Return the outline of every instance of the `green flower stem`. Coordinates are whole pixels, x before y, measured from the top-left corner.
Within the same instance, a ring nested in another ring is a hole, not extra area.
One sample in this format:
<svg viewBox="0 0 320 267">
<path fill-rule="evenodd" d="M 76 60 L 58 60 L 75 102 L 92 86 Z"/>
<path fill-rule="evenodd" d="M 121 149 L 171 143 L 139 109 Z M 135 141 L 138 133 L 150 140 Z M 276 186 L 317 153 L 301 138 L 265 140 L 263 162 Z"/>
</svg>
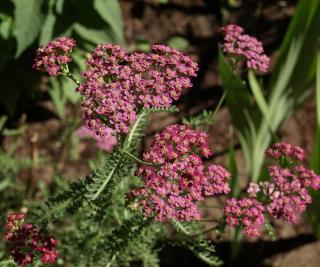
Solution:
<svg viewBox="0 0 320 267">
<path fill-rule="evenodd" d="M 75 82 L 79 87 L 80 83 L 70 72 L 63 74 L 74 82 Z"/>
<path fill-rule="evenodd" d="M 74 82 L 75 82 L 79 87 L 80 83 L 74 76 L 70 71 L 68 65 L 65 65 L 59 64 L 61 68 L 62 72 L 59 73 L 70 79 Z"/>
<path fill-rule="evenodd" d="M 122 150 L 122 152 L 138 163 L 151 166 L 156 166 L 158 165 L 150 162 L 146 162 L 141 160 L 140 159 L 129 152 L 125 150 Z"/>
<path fill-rule="evenodd" d="M 218 103 L 216 107 L 212 116 L 212 121 L 214 121 L 218 112 L 220 109 L 227 95 L 227 90 L 225 90 Z M 207 128 L 206 130 L 208 130 Z"/>
</svg>

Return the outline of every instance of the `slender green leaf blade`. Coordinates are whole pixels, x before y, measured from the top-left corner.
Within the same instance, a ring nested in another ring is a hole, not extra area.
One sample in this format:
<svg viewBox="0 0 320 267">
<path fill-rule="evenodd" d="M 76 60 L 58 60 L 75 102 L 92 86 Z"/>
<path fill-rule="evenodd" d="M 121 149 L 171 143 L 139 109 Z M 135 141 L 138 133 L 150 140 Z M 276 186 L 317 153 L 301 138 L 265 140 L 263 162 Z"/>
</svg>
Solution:
<svg viewBox="0 0 320 267">
<path fill-rule="evenodd" d="M 311 165 L 312 169 L 318 173 L 320 173 L 320 52 L 318 52 L 317 60 L 317 64 L 316 83 L 316 105 L 317 123 L 317 127 L 316 132 L 314 149 L 312 154 Z"/>
<path fill-rule="evenodd" d="M 265 119 L 269 122 L 270 121 L 269 110 L 268 105 L 263 94 L 262 88 L 260 86 L 253 72 L 251 71 L 249 71 L 248 76 L 250 87 L 258 106 Z"/>
</svg>

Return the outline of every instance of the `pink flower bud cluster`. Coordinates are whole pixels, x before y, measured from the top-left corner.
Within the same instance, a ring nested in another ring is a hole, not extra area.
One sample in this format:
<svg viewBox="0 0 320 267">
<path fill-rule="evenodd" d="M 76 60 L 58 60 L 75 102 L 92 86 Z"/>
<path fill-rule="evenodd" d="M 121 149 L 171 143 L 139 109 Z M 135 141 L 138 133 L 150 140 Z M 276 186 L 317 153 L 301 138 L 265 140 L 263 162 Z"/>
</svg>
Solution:
<svg viewBox="0 0 320 267">
<path fill-rule="evenodd" d="M 58 255 L 56 248 L 57 242 L 54 238 L 50 236 L 44 237 L 35 226 L 30 223 L 23 224 L 23 219 L 25 218 L 25 214 L 21 213 L 12 213 L 7 216 L 7 221 L 6 225 L 7 231 L 5 234 L 5 239 L 10 243 L 11 247 L 11 255 L 16 263 L 20 266 L 25 266 L 32 263 L 36 255 L 40 255 L 40 259 L 43 264 L 51 264 L 56 262 Z"/>
<path fill-rule="evenodd" d="M 260 227 L 264 224 L 265 220 L 263 213 L 265 209 L 263 205 L 258 201 L 252 198 L 244 198 L 239 200 L 232 198 L 227 200 L 224 210 L 226 218 L 226 223 L 231 227 L 239 226 L 243 229 L 243 233 L 250 237 L 256 237 L 260 235 Z"/>
<path fill-rule="evenodd" d="M 66 65 L 72 61 L 71 55 L 72 49 L 76 46 L 76 42 L 74 39 L 66 37 L 58 37 L 58 38 L 48 43 L 45 47 L 41 47 L 37 49 L 36 54 L 35 61 L 33 67 L 34 68 L 40 71 L 45 72 L 52 76 L 56 76 L 58 75 L 62 65 Z"/>
<path fill-rule="evenodd" d="M 94 132 L 90 131 L 87 127 L 83 126 L 79 128 L 78 128 L 76 132 L 77 135 L 79 139 L 89 138 L 93 138 L 96 142 L 96 147 L 97 147 L 105 151 L 106 152 L 110 152 L 112 149 L 115 144 L 116 146 L 117 140 L 112 134 L 111 129 L 107 128 L 103 129 L 105 130 L 105 133 L 102 135 L 98 135 Z"/>
<path fill-rule="evenodd" d="M 313 171 L 309 169 L 303 165 L 296 165 L 298 166 L 294 166 L 294 171 L 295 169 L 296 174 L 299 178 L 300 183 L 305 187 L 310 187 L 315 190 L 318 190 L 320 187 L 320 175 L 318 175 Z"/>
<path fill-rule="evenodd" d="M 287 168 L 282 168 L 278 166 L 271 166 L 269 169 L 269 174 L 272 179 L 270 182 L 268 181 L 262 183 L 261 186 L 263 190 L 263 194 L 267 199 L 266 207 L 269 214 L 275 218 L 279 219 L 280 218 L 284 220 L 289 223 L 298 223 L 298 219 L 297 215 L 305 210 L 308 204 L 312 202 L 311 196 L 309 194 L 307 188 L 303 186 L 303 185 L 297 176 Z"/>
<path fill-rule="evenodd" d="M 304 161 L 305 155 L 304 156 L 304 151 L 302 148 L 295 146 L 291 144 L 285 143 L 277 143 L 275 144 L 274 144 L 266 151 L 266 155 L 270 157 L 278 160 L 279 159 L 282 157 L 284 157 L 298 161 Z"/>
<path fill-rule="evenodd" d="M 153 166 L 142 164 L 137 171 L 137 175 L 143 178 L 144 182 L 143 187 L 133 191 L 134 196 L 138 197 L 143 210 L 146 216 L 154 216 L 155 220 L 162 221 L 170 219 L 175 219 L 181 221 L 199 220 L 201 216 L 198 208 L 195 202 L 203 200 L 205 195 L 215 195 L 228 193 L 230 189 L 227 181 L 230 175 L 222 166 L 211 165 L 206 172 L 201 157 L 206 157 L 210 156 L 211 152 L 208 146 L 208 137 L 206 133 L 202 131 L 196 131 L 184 125 L 171 125 L 162 132 L 155 135 L 154 140 L 149 150 L 143 154 L 143 161 L 155 164 Z"/>
<path fill-rule="evenodd" d="M 148 54 L 144 53 L 134 53 L 130 55 L 118 45 L 106 44 L 101 44 L 93 52 L 90 59 L 87 62 L 88 70 L 82 74 L 86 81 L 79 86 L 78 90 L 85 100 L 81 103 L 87 127 L 95 132 L 99 135 L 104 132 L 103 128 L 108 127 L 118 133 L 127 133 L 130 127 L 137 118 L 137 112 L 139 108 L 160 107 L 169 107 L 171 103 L 179 98 L 183 90 L 192 86 L 190 77 L 195 76 L 198 69 L 197 64 L 193 62 L 190 58 L 175 50 L 163 45 L 156 45 L 152 46 L 153 53 Z"/>
<path fill-rule="evenodd" d="M 270 58 L 265 55 L 262 43 L 255 38 L 244 33 L 244 29 L 237 25 L 231 24 L 222 28 L 221 30 L 224 35 L 224 42 L 222 48 L 224 52 L 233 56 L 239 57 L 243 60 L 245 60 L 247 68 L 251 69 L 255 71 L 263 73 L 267 72 L 269 65 Z"/>
</svg>

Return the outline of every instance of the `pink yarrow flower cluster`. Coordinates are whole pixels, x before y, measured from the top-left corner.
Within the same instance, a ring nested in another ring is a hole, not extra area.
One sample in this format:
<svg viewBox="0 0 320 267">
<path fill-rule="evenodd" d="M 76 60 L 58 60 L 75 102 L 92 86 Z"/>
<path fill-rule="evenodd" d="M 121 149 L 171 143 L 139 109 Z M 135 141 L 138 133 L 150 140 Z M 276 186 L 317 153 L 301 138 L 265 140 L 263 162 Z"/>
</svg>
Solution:
<svg viewBox="0 0 320 267">
<path fill-rule="evenodd" d="M 265 209 L 263 205 L 258 201 L 254 199 L 250 198 L 246 198 L 238 200 L 233 198 L 227 200 L 224 210 L 226 218 L 226 223 L 231 227 L 240 226 L 243 230 L 244 234 L 250 237 L 256 237 L 260 235 L 260 227 L 264 224 L 265 220 L 263 213 Z"/>
<path fill-rule="evenodd" d="M 205 195 L 227 194 L 230 190 L 227 181 L 230 175 L 225 169 L 217 165 L 211 165 L 206 172 L 202 161 L 201 156 L 206 157 L 210 156 L 211 152 L 208 146 L 208 137 L 206 133 L 202 131 L 196 131 L 184 125 L 171 125 L 162 132 L 155 135 L 154 140 L 149 150 L 143 154 L 143 160 L 154 164 L 154 166 L 146 165 L 142 164 L 137 171 L 137 175 L 143 178 L 144 184 L 142 187 L 133 191 L 133 195 L 138 198 L 146 216 L 154 216 L 155 220 L 162 221 L 170 219 L 175 219 L 181 221 L 199 220 L 201 216 L 195 201 L 201 201 Z"/>
<path fill-rule="evenodd" d="M 299 147 L 290 144 L 282 143 L 276 143 L 269 148 L 266 152 L 266 155 L 276 160 L 276 163 L 270 166 L 268 172 L 270 180 L 258 183 L 250 183 L 247 192 L 250 200 L 253 200 L 265 208 L 261 211 L 266 213 L 273 218 L 278 219 L 282 219 L 288 223 L 298 223 L 299 219 L 299 214 L 306 210 L 308 204 L 312 202 L 311 196 L 309 194 L 308 190 L 310 187 L 317 191 L 320 187 L 320 176 L 314 173 L 314 172 L 303 165 L 304 156 L 304 150 Z M 229 226 L 234 226 L 241 225 L 241 223 L 236 224 L 234 221 L 236 216 L 235 213 L 230 212 L 230 208 L 225 207 L 225 211 L 226 221 Z M 236 200 L 233 200 L 230 203 L 235 206 Z M 250 236 L 246 230 L 244 233 Z M 259 235 L 259 230 L 255 234 Z"/>
<path fill-rule="evenodd" d="M 273 144 L 266 152 L 266 155 L 269 156 L 269 157 L 277 160 L 281 158 L 281 157 L 285 157 L 291 159 L 302 162 L 303 160 L 304 162 L 305 155 L 304 151 L 302 148 L 295 146 L 291 144 L 285 143 L 275 143 L 277 144 Z"/>
<path fill-rule="evenodd" d="M 244 33 L 244 29 L 237 25 L 231 24 L 222 28 L 221 30 L 224 36 L 224 42 L 222 46 L 223 51 L 227 54 L 238 57 L 245 61 L 247 68 L 251 69 L 258 72 L 263 73 L 267 72 L 269 65 L 270 59 L 265 55 L 262 43 L 255 38 Z"/>
<path fill-rule="evenodd" d="M 311 196 L 310 196 L 306 187 L 300 182 L 299 178 L 293 172 L 286 168 L 282 168 L 278 166 L 271 166 L 269 169 L 269 174 L 272 179 L 270 182 L 265 182 L 261 184 L 262 189 L 264 194 L 267 198 L 268 202 L 266 205 L 268 213 L 275 218 L 280 218 L 284 220 L 289 223 L 298 223 L 298 219 L 297 215 L 305 210 L 308 204 L 312 202 Z"/>
<path fill-rule="evenodd" d="M 58 255 L 56 248 L 57 242 L 53 237 L 49 236 L 43 236 L 39 231 L 36 226 L 29 223 L 24 224 L 23 221 L 26 215 L 22 213 L 12 213 L 7 216 L 7 218 L 5 238 L 10 244 L 11 248 L 11 255 L 16 263 L 20 266 L 25 266 L 33 263 L 34 258 L 38 255 L 40 256 L 40 259 L 43 264 L 51 264 L 56 262 Z"/>
<path fill-rule="evenodd" d="M 76 41 L 74 39 L 66 37 L 58 37 L 58 38 L 48 43 L 46 46 L 38 48 L 36 52 L 36 55 L 33 67 L 34 68 L 40 71 L 45 72 L 52 76 L 57 76 L 62 66 L 71 63 L 72 59 L 70 55 L 73 49 L 76 45 Z"/>
<path fill-rule="evenodd" d="M 115 133 L 127 133 L 130 127 L 135 121 L 137 117 L 137 112 L 139 108 L 160 107 L 169 107 L 173 101 L 178 100 L 183 90 L 192 87 L 190 78 L 196 75 L 198 68 L 197 64 L 193 62 L 191 58 L 173 49 L 163 45 L 156 45 L 152 46 L 152 53 L 148 54 L 144 53 L 138 53 L 128 54 L 124 49 L 117 45 L 107 44 L 103 44 L 96 47 L 87 63 L 89 69 L 82 74 L 86 81 L 81 84 L 77 90 L 84 98 L 82 105 L 86 126 L 99 135 L 103 135 L 105 127 L 110 127 Z"/>
<path fill-rule="evenodd" d="M 96 147 L 100 148 L 106 152 L 110 152 L 114 146 L 115 144 L 116 146 L 117 141 L 116 137 L 113 135 L 111 129 L 105 128 L 105 132 L 102 136 L 95 133 L 90 130 L 85 126 L 81 126 L 81 127 L 77 129 L 76 133 L 79 139 L 90 138 L 94 139 L 96 142 Z"/>
</svg>

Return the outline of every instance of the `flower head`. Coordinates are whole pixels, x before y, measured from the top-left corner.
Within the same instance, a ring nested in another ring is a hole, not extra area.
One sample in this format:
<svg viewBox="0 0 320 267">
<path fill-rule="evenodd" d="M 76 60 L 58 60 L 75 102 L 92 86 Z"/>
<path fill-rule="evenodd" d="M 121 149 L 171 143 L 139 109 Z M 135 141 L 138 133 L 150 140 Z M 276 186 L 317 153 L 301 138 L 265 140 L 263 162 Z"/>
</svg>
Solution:
<svg viewBox="0 0 320 267">
<path fill-rule="evenodd" d="M 58 253 L 56 249 L 57 241 L 52 237 L 46 237 L 39 231 L 37 227 L 30 223 L 23 224 L 23 219 L 25 218 L 25 214 L 21 213 L 12 213 L 7 216 L 7 221 L 6 225 L 7 231 L 5 234 L 5 238 L 11 247 L 11 255 L 16 263 L 20 266 L 24 266 L 28 264 L 32 264 L 37 252 L 41 254 L 41 260 L 43 264 L 55 263 L 58 257 Z"/>
<path fill-rule="evenodd" d="M 222 46 L 223 51 L 227 54 L 238 57 L 246 62 L 247 68 L 263 73 L 267 72 L 269 65 L 269 58 L 265 55 L 263 47 L 261 42 L 260 42 L 255 38 L 244 33 L 243 28 L 237 25 L 230 24 L 224 27 L 221 30 L 224 36 L 224 42 Z"/>
<path fill-rule="evenodd" d="M 74 39 L 66 37 L 58 37 L 58 38 L 48 43 L 46 46 L 38 48 L 36 52 L 36 56 L 35 61 L 33 67 L 34 68 L 40 71 L 45 72 L 52 76 L 57 76 L 60 70 L 62 65 L 66 65 L 72 61 L 70 54 L 76 45 L 76 43 Z"/>
<path fill-rule="evenodd" d="M 239 200 L 232 198 L 227 200 L 224 210 L 226 218 L 226 223 L 231 227 L 240 226 L 243 230 L 244 234 L 250 237 L 256 237 L 260 235 L 260 227 L 264 224 L 265 220 L 263 213 L 265 211 L 263 204 L 254 199 L 250 198 L 244 198 Z"/>
<path fill-rule="evenodd" d="M 103 132 L 105 127 L 110 127 L 115 133 L 127 133 L 130 127 L 135 121 L 137 117 L 137 112 L 139 108 L 160 107 L 169 107 L 173 101 L 179 99 L 182 91 L 187 88 L 191 87 L 190 77 L 195 76 L 197 69 L 197 64 L 193 62 L 190 58 L 175 50 L 163 45 L 153 45 L 151 54 L 141 53 L 128 54 L 124 49 L 117 45 L 107 44 L 103 44 L 96 47 L 87 63 L 89 69 L 82 74 L 86 81 L 80 85 L 78 90 L 85 100 L 81 103 L 87 127 L 99 135 Z"/>
<path fill-rule="evenodd" d="M 304 150 L 294 145 L 283 143 L 278 143 L 271 146 L 266 152 L 268 156 L 276 159 L 276 163 L 270 166 L 268 170 L 269 180 L 258 183 L 251 182 L 247 190 L 250 201 L 259 201 L 263 208 L 259 210 L 267 213 L 276 219 L 282 219 L 288 223 L 298 223 L 299 219 L 299 214 L 306 210 L 308 204 L 312 203 L 312 199 L 308 191 L 310 187 L 316 190 L 320 188 L 320 176 L 315 173 L 303 165 L 302 162 L 304 159 Z M 227 201 L 227 205 L 225 211 L 228 226 L 242 226 L 241 221 L 238 217 L 241 216 L 242 205 L 239 200 L 232 199 Z M 253 235 L 258 234 L 253 226 Z M 244 227 L 244 233 L 249 232 Z M 283 159 L 287 160 L 284 165 Z"/>
<path fill-rule="evenodd" d="M 213 195 L 225 193 L 229 191 L 229 187 L 226 180 L 229 176 L 228 172 L 220 166 L 211 165 L 206 172 L 201 157 L 208 157 L 211 153 L 208 144 L 208 137 L 206 133 L 202 131 L 196 131 L 184 125 L 171 125 L 162 132 L 155 135 L 155 137 L 150 149 L 143 154 L 143 160 L 154 164 L 154 166 L 142 165 L 138 168 L 137 175 L 143 178 L 144 184 L 141 188 L 133 191 L 134 195 L 140 199 L 140 203 L 146 216 L 154 216 L 155 220 L 162 221 L 169 219 L 176 219 L 182 221 L 200 220 L 200 212 L 195 202 L 203 200 L 204 195 Z"/>
<path fill-rule="evenodd" d="M 230 191 L 230 187 L 228 183 L 228 179 L 230 178 L 230 173 L 220 165 L 210 165 L 209 164 L 208 169 L 205 173 L 204 178 L 204 194 L 210 196 L 220 194 L 228 194 Z"/>
<path fill-rule="evenodd" d="M 315 190 L 318 190 L 320 187 L 320 176 L 318 175 L 313 171 L 309 169 L 303 165 L 298 165 L 294 167 L 295 173 L 296 171 L 298 178 L 299 176 L 299 180 L 304 187 L 311 187 Z"/>
<path fill-rule="evenodd" d="M 306 208 L 307 204 L 310 204 L 312 200 L 307 190 L 296 175 L 289 170 L 290 169 L 281 168 L 277 166 L 271 166 L 269 169 L 269 174 L 272 178 L 271 182 L 267 182 L 261 183 L 265 194 L 268 198 L 269 202 L 267 205 L 267 210 L 272 216 L 276 218 L 280 218 L 284 219 L 287 223 L 297 223 L 298 219 L 297 214 L 303 212 Z"/>
</svg>

